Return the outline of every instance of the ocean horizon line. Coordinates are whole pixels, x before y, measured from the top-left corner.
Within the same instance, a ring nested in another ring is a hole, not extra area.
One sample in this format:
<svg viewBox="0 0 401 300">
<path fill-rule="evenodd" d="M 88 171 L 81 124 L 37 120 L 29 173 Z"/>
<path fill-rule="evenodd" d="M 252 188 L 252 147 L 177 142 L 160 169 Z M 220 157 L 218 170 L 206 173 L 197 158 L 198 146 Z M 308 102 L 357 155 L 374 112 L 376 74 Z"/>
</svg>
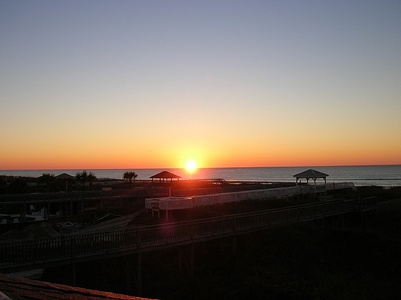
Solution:
<svg viewBox="0 0 401 300">
<path fill-rule="evenodd" d="M 234 166 L 218 167 L 199 167 L 196 169 L 255 169 L 278 168 L 308 168 L 345 167 L 372 167 L 401 166 L 401 163 L 396 163 L 392 164 L 350 164 L 328 165 L 304 165 L 282 166 Z M 69 170 L 74 171 L 81 170 L 83 171 L 88 170 L 92 171 L 101 170 L 145 170 L 176 169 L 185 169 L 184 165 L 183 167 L 140 167 L 136 168 L 134 167 L 120 168 L 122 167 L 114 168 L 43 168 L 30 168 L 24 169 L 20 168 L 14 169 L 0 169 L 0 172 L 9 171 L 67 171 Z"/>
<path fill-rule="evenodd" d="M 254 167 L 218 167 L 198 168 L 195 172 L 190 172 L 183 168 L 130 168 L 108 169 L 50 169 L 10 170 L 0 170 L 0 176 L 8 176 L 37 178 L 45 174 L 57 175 L 65 173 L 73 176 L 83 171 L 92 172 L 99 179 L 123 179 L 123 174 L 128 171 L 133 171 L 138 175 L 137 180 L 150 178 L 157 173 L 164 171 L 169 171 L 179 176 L 182 180 L 189 179 L 213 179 L 220 178 L 229 181 L 241 181 L 288 182 L 294 180 L 294 175 L 302 172 L 308 169 L 315 169 L 323 173 L 327 174 L 327 182 L 353 182 L 357 185 L 374 185 L 397 186 L 401 185 L 401 164 L 393 164 L 391 165 L 378 165 L 316 166 Z"/>
</svg>

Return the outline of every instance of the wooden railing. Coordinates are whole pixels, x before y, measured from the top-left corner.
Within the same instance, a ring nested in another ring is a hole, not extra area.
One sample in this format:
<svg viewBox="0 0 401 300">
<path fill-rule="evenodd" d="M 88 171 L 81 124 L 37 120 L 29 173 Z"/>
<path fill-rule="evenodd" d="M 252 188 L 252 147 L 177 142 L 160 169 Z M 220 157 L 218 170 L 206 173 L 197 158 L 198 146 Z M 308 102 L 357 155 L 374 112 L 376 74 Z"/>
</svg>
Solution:
<svg viewBox="0 0 401 300">
<path fill-rule="evenodd" d="M 370 209 L 377 204 L 371 199 L 365 203 L 355 200 L 330 201 L 250 213 L 239 214 L 205 219 L 123 229 L 114 231 L 66 236 L 26 241 L 0 242 L 0 270 L 5 271 L 37 268 L 53 264 L 58 265 L 79 261 L 86 261 L 93 260 L 108 256 L 115 256 L 154 250 L 210 240 L 264 229 L 282 224 L 286 224 L 309 221 L 352 212 L 359 208 Z"/>
</svg>

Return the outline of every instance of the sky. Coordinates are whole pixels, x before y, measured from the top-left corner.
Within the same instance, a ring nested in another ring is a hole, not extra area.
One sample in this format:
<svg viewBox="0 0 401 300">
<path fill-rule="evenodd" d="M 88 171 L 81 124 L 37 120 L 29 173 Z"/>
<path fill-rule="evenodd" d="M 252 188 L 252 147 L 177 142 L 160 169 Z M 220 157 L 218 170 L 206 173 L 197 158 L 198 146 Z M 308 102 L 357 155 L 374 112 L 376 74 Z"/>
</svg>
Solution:
<svg viewBox="0 0 401 300">
<path fill-rule="evenodd" d="M 401 1 L 194 1 L 73 1 L 23 1 L 0 0 L 0 170 L 37 169 L 178 168 L 191 159 L 200 167 L 248 167 L 401 164 Z"/>
</svg>

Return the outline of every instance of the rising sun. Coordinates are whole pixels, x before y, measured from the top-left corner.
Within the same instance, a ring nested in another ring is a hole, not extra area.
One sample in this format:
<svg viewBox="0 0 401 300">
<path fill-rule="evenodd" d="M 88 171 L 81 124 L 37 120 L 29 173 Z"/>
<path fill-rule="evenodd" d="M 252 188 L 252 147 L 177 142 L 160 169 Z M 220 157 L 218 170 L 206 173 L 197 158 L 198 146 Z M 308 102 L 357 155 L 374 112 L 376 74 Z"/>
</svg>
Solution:
<svg viewBox="0 0 401 300">
<path fill-rule="evenodd" d="M 187 171 L 187 172 L 192 173 L 197 170 L 197 164 L 194 160 L 190 160 L 186 162 L 186 166 L 185 167 Z"/>
</svg>

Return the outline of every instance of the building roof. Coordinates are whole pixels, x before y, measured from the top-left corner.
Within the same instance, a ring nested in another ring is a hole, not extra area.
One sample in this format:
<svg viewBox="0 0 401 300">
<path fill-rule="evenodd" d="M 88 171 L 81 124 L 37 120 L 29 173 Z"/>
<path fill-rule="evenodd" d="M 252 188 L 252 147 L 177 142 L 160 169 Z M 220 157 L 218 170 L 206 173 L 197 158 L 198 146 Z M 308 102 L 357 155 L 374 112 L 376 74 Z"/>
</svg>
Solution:
<svg viewBox="0 0 401 300">
<path fill-rule="evenodd" d="M 325 178 L 330 175 L 311 169 L 310 169 L 303 172 L 293 175 L 293 177 L 300 178 L 307 178 L 305 179 L 314 178 Z"/>
<path fill-rule="evenodd" d="M 166 171 L 162 171 L 162 172 L 156 174 L 152 176 L 150 176 L 151 179 L 155 178 L 168 179 L 177 178 L 181 178 L 181 176 L 179 176 L 170 172 Z"/>
<path fill-rule="evenodd" d="M 55 177 L 55 178 L 60 179 L 74 179 L 75 177 L 66 173 L 61 173 L 63 174 L 60 174 L 56 176 Z"/>
<path fill-rule="evenodd" d="M 99 299 L 130 300 L 135 300 L 150 299 L 108 292 L 99 291 L 76 287 L 40 281 L 0 274 L 0 299 L 10 300 L 13 299 L 35 299 L 39 300 L 50 299 L 57 300 L 72 299 L 76 300 Z"/>
</svg>

